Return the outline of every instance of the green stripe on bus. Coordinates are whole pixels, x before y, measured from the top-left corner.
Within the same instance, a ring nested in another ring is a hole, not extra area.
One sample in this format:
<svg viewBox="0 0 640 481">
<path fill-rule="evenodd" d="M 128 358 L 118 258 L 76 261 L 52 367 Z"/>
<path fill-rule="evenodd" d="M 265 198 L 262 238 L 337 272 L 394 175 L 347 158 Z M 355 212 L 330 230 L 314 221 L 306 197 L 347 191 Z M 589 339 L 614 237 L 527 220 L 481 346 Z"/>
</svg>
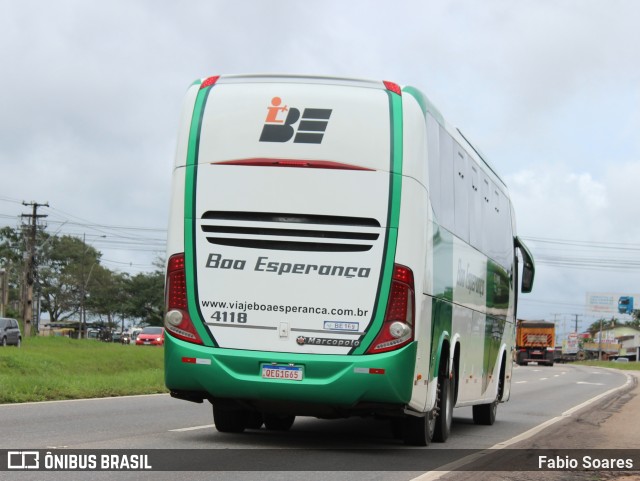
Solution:
<svg viewBox="0 0 640 481">
<path fill-rule="evenodd" d="M 390 139 L 390 173 L 389 200 L 387 224 L 387 233 L 380 287 L 375 317 L 359 347 L 354 350 L 352 354 L 364 354 L 379 332 L 384 321 L 393 272 L 397 242 L 400 212 L 402 181 L 403 143 L 402 97 L 392 92 L 387 92 L 389 99 L 390 123 L 391 130 Z"/>
<path fill-rule="evenodd" d="M 196 219 L 195 206 L 198 157 L 200 135 L 204 110 L 211 87 L 209 87 L 198 91 L 191 122 L 189 134 L 185 176 L 185 210 L 184 221 L 185 271 L 188 288 L 187 292 L 188 310 L 194 325 L 205 345 L 215 346 L 215 342 L 204 328 L 202 322 L 196 322 L 196 318 L 202 319 L 198 303 L 198 298 L 196 276 L 195 239 L 194 231 L 196 227 L 195 223 Z"/>
<path fill-rule="evenodd" d="M 403 93 L 407 93 L 416 99 L 425 117 L 427 112 L 431 113 L 432 115 L 440 125 L 444 127 L 445 123 L 444 118 L 440 112 L 423 93 L 414 87 L 409 86 L 402 89 Z"/>
</svg>

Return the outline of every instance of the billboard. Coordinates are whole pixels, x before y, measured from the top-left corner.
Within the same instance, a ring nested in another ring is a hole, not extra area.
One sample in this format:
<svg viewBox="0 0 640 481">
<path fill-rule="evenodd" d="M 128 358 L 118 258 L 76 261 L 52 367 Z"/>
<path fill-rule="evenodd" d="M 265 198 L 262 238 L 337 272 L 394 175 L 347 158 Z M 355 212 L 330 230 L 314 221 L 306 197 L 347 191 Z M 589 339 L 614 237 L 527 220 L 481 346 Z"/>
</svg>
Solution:
<svg viewBox="0 0 640 481">
<path fill-rule="evenodd" d="M 562 342 L 562 354 L 577 354 L 578 350 L 579 350 L 578 335 L 577 333 L 569 333 L 567 339 Z"/>
<path fill-rule="evenodd" d="M 640 294 L 618 293 L 586 293 L 586 308 L 588 312 L 603 314 L 631 314 L 632 311 L 640 309 Z"/>
</svg>

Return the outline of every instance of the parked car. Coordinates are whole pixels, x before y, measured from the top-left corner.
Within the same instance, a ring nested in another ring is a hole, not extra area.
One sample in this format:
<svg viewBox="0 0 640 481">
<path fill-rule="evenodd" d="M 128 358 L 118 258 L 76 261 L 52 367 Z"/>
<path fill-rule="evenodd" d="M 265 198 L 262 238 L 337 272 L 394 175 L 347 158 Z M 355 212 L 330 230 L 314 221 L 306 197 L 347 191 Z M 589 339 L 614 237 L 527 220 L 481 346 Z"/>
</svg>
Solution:
<svg viewBox="0 0 640 481">
<path fill-rule="evenodd" d="M 136 345 L 151 345 L 162 346 L 164 343 L 164 327 L 149 326 L 144 328 L 136 338 Z"/>
<path fill-rule="evenodd" d="M 614 362 L 628 363 L 629 361 L 629 359 L 625 357 L 619 357 L 615 359 Z"/>
<path fill-rule="evenodd" d="M 111 342 L 121 342 L 122 337 L 122 333 L 118 332 L 112 332 L 111 335 Z"/>
<path fill-rule="evenodd" d="M 0 318 L 0 346 L 14 345 L 20 348 L 21 344 L 22 337 L 19 325 L 16 319 L 8 318 Z"/>
</svg>

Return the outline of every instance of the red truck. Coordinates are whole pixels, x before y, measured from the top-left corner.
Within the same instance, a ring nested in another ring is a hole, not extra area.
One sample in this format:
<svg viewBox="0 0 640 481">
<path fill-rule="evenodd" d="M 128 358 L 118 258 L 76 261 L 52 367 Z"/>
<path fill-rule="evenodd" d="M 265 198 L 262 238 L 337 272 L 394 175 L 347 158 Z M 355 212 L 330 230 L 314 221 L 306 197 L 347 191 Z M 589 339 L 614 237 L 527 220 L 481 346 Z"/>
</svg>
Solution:
<svg viewBox="0 0 640 481">
<path fill-rule="evenodd" d="M 517 324 L 516 339 L 516 361 L 518 365 L 526 365 L 531 362 L 553 366 L 555 353 L 555 325 L 553 322 L 541 321 L 532 321 L 518 320 Z"/>
</svg>

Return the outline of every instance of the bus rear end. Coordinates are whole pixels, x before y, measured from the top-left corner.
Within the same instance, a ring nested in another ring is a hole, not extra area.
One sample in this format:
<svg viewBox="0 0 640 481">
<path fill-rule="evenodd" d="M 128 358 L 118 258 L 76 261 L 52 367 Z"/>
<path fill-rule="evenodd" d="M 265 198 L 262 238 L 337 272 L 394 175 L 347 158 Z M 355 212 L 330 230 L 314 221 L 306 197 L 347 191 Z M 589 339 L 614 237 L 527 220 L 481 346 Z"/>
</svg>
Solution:
<svg viewBox="0 0 640 481">
<path fill-rule="evenodd" d="M 187 93 L 174 170 L 167 267 L 165 365 L 166 384 L 174 397 L 199 402 L 212 401 L 217 430 L 236 432 L 266 422 L 268 427 L 286 428 L 293 415 L 328 417 L 373 413 L 400 413 L 411 399 L 416 358 L 414 272 L 395 261 L 401 184 L 402 98 L 395 84 L 316 78 L 223 76 L 196 82 Z"/>
</svg>

